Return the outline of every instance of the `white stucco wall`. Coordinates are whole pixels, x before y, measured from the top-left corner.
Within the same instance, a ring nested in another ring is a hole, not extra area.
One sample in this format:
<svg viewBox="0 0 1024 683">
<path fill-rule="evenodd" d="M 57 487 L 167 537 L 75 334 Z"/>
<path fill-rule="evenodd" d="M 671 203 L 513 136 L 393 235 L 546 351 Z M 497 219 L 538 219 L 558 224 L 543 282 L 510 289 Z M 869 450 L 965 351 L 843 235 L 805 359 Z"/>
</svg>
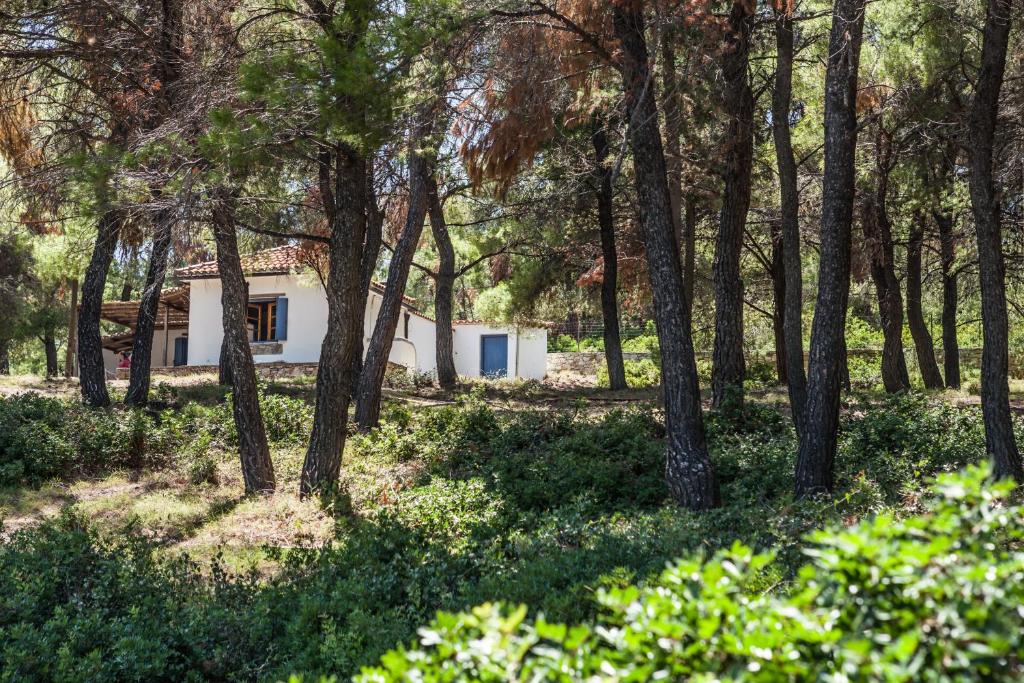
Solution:
<svg viewBox="0 0 1024 683">
<path fill-rule="evenodd" d="M 523 328 L 519 334 L 519 377 L 542 380 L 547 374 L 546 360 L 547 356 L 547 330 L 543 328 Z"/>
<path fill-rule="evenodd" d="M 415 368 L 417 372 L 432 374 L 436 374 L 435 322 L 417 313 L 403 307 L 396 327 L 395 338 L 389 358 L 390 361 L 410 368 Z M 364 317 L 364 353 L 370 341 L 382 300 L 382 295 L 374 290 L 370 292 Z M 408 338 L 405 337 L 404 315 L 408 312 L 410 316 L 409 323 Z"/>
<path fill-rule="evenodd" d="M 249 279 L 249 294 L 252 299 L 273 296 L 286 296 L 288 300 L 288 329 L 287 340 L 281 342 L 282 354 L 253 356 L 256 362 L 309 362 L 317 360 L 326 330 L 327 302 L 321 287 L 307 285 L 294 276 L 263 276 Z M 221 281 L 214 279 L 190 280 L 190 299 L 188 365 L 214 365 L 218 363 L 222 338 L 221 298 Z"/>
<path fill-rule="evenodd" d="M 318 362 L 326 330 L 328 311 L 326 295 L 319 283 L 308 278 L 292 275 L 260 276 L 248 278 L 250 299 L 282 295 L 288 298 L 288 324 L 287 339 L 281 342 L 282 354 L 254 355 L 255 362 Z M 213 365 L 218 363 L 222 336 L 221 305 L 221 285 L 218 279 L 190 280 L 190 299 L 188 365 Z M 389 359 L 393 362 L 415 368 L 419 372 L 436 373 L 434 345 L 434 322 L 414 313 L 410 317 L 409 340 L 404 340 L 403 316 L 399 318 L 394 344 Z M 371 291 L 364 317 L 364 353 L 368 344 L 380 307 L 381 295 Z"/>
<path fill-rule="evenodd" d="M 469 377 L 479 377 L 481 373 L 481 340 L 484 335 L 508 335 L 508 378 L 544 379 L 546 372 L 547 333 L 546 329 L 530 328 L 517 329 L 493 327 L 485 324 L 471 323 L 460 323 L 455 325 L 453 346 L 456 370 L 459 375 Z"/>
</svg>

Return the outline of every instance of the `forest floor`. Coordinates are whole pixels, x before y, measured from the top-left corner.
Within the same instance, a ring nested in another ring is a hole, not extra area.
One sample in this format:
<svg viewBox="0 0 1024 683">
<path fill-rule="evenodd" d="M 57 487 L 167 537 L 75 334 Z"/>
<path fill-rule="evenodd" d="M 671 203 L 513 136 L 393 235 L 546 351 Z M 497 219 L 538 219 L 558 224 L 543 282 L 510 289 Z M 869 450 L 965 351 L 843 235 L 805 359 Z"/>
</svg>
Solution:
<svg viewBox="0 0 1024 683">
<path fill-rule="evenodd" d="M 6 535 L 69 509 L 85 515 L 102 528 L 117 530 L 132 524 L 170 553 L 184 551 L 201 562 L 219 554 L 227 566 L 238 569 L 258 567 L 261 572 L 273 572 L 280 549 L 321 546 L 336 537 L 336 519 L 316 500 L 300 500 L 297 493 L 304 448 L 298 445 L 274 448 L 273 457 L 279 489 L 275 496 L 243 498 L 239 466 L 233 453 L 216 453 L 216 473 L 207 484 L 193 484 L 184 467 L 142 472 L 116 472 L 97 479 L 47 483 L 41 487 L 0 489 L 0 534 Z M 497 413 L 540 409 L 563 410 L 599 415 L 619 407 L 638 406 L 654 407 L 659 396 L 656 388 L 615 391 L 587 386 L 583 380 L 551 382 L 478 382 L 468 386 Z M 386 502 L 390 492 L 399 490 L 415 477 L 418 462 L 392 463 L 346 454 L 344 472 L 353 510 L 358 514 Z M 223 399 L 223 390 L 212 376 L 155 377 L 154 392 L 158 396 L 172 392 L 177 403 L 215 404 Z M 391 387 L 385 391 L 385 402 L 414 410 L 454 404 L 467 387 L 454 394 L 431 387 Z M 77 382 L 20 376 L 0 380 L 0 396 L 32 391 L 63 398 L 77 397 Z M 296 397 L 312 405 L 314 384 L 311 376 L 270 382 L 266 391 Z M 750 392 L 755 401 L 788 413 L 785 388 L 769 387 Z M 962 405 L 977 404 L 977 396 L 948 392 L 937 397 Z M 1024 412 L 1024 382 L 1014 381 L 1014 406 Z M 125 381 L 110 383 L 115 398 L 127 388 Z"/>
<path fill-rule="evenodd" d="M 227 566 L 238 570 L 257 565 L 261 572 L 273 571 L 278 549 L 321 546 L 335 537 L 335 521 L 317 500 L 300 500 L 297 494 L 304 449 L 298 446 L 276 447 L 272 454 L 279 490 L 273 497 L 243 497 L 239 466 L 232 453 L 219 453 L 213 483 L 193 484 L 184 468 L 153 471 L 111 473 L 103 478 L 52 482 L 39 487 L 0 488 L 0 534 L 5 535 L 68 511 L 82 513 L 103 529 L 114 531 L 131 524 L 169 552 L 184 551 L 201 562 L 219 554 Z M 499 382 L 475 382 L 476 394 L 497 412 L 531 409 L 574 409 L 597 415 L 629 404 L 649 404 L 657 399 L 657 389 L 640 389 L 615 392 L 573 382 Z M 356 513 L 386 500 L 388 490 L 400 487 L 415 464 L 385 464 L 346 455 L 345 477 Z M 173 391 L 175 402 L 211 405 L 222 400 L 223 393 L 214 376 L 158 376 L 154 376 L 154 395 Z M 0 396 L 34 392 L 57 398 L 77 398 L 78 381 L 24 376 L 0 378 Z M 408 386 L 385 389 L 385 402 L 420 410 L 454 403 L 468 388 L 463 386 L 454 394 L 431 387 Z M 266 390 L 313 403 L 314 381 L 310 376 L 268 382 Z M 127 388 L 127 381 L 119 380 L 108 384 L 115 401 Z"/>
<path fill-rule="evenodd" d="M 164 644 L 198 680 L 210 676 L 209 643 L 216 643 L 220 679 L 235 671 L 252 680 L 286 680 L 291 672 L 351 674 L 412 637 L 441 610 L 460 611 L 485 603 L 521 604 L 555 622 L 578 623 L 596 619 L 600 590 L 649 583 L 677 558 L 705 557 L 739 543 L 775 558 L 752 579 L 751 594 L 784 593 L 808 562 L 809 531 L 847 527 L 884 513 L 897 520 L 923 513 L 933 477 L 984 460 L 984 433 L 979 409 L 955 404 L 967 394 L 884 395 L 865 385 L 845 397 L 835 465 L 835 496 L 794 501 L 792 491 L 796 436 L 788 417 L 784 388 L 752 384 L 744 408 L 707 411 L 704 432 L 721 489 L 722 507 L 697 515 L 676 507 L 666 485 L 663 416 L 655 389 L 614 392 L 572 383 L 474 382 L 452 393 L 395 382 L 387 391 L 379 429 L 348 438 L 338 492 L 326 498 L 299 499 L 298 483 L 313 410 L 313 379 L 301 378 L 261 384 L 261 399 L 277 482 L 274 495 L 243 496 L 233 419 L 224 389 L 212 378 L 156 379 L 150 409 L 135 412 L 118 405 L 125 387 L 114 385 L 110 411 L 81 407 L 74 383 L 12 378 L 0 400 L 0 581 L 23 626 L 4 631 L 21 638 L 0 652 L 54 652 L 73 641 L 67 652 L 109 651 L 142 632 L 140 652 L 104 658 L 123 667 L 148 660 L 155 642 Z M 195 652 L 178 645 L 203 642 Z M 137 671 L 118 679 L 147 678 Z"/>
</svg>

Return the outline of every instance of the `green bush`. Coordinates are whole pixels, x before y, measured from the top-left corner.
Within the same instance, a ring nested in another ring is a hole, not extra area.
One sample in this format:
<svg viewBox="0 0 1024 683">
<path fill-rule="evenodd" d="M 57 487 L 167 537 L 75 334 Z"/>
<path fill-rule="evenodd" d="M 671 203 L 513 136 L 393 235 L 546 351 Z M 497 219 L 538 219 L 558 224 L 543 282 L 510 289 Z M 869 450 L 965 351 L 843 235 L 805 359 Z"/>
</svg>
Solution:
<svg viewBox="0 0 1024 683">
<path fill-rule="evenodd" d="M 707 560 L 680 560 L 651 585 L 598 591 L 603 611 L 596 622 L 568 625 L 538 617 L 527 621 L 527 608 L 485 604 L 462 614 L 441 614 L 421 632 L 417 648 L 394 650 L 356 679 L 367 682 L 416 680 L 477 681 L 542 680 L 921 680 L 1019 680 L 1024 644 L 1020 606 L 1024 601 L 1024 553 L 1016 548 L 1024 533 L 1020 519 L 1024 508 L 1008 503 L 1009 484 L 992 485 L 981 468 L 960 476 L 942 476 L 936 487 L 937 496 L 927 514 L 899 520 L 885 514 L 855 525 L 811 534 L 807 551 L 810 561 L 789 591 L 780 595 L 759 591 L 760 577 L 772 562 L 771 554 L 756 554 L 740 544 Z"/>
<path fill-rule="evenodd" d="M 58 399 L 34 393 L 25 393 L 0 398 L 0 485 L 26 484 L 36 486 L 49 479 L 81 477 L 119 469 L 163 466 L 181 455 L 193 462 L 208 457 L 209 451 L 234 449 L 238 442 L 229 401 L 211 406 L 190 402 L 179 408 L 169 407 L 162 410 L 142 410 L 119 408 L 93 409 L 73 400 Z M 269 440 L 274 443 L 302 444 L 307 441 L 312 418 L 312 407 L 302 400 L 281 395 L 260 393 L 261 406 Z"/>
<path fill-rule="evenodd" d="M 658 386 L 660 382 L 660 369 L 655 362 L 649 359 L 634 360 L 628 359 L 623 362 L 627 386 L 631 388 L 646 388 Z M 598 370 L 597 377 L 598 386 L 606 388 L 610 385 L 609 375 L 606 365 L 601 365 Z"/>
<path fill-rule="evenodd" d="M 311 429 L 313 418 L 313 406 L 303 400 L 278 394 L 260 393 L 260 407 L 266 429 L 268 440 L 277 443 L 286 443 L 300 445 L 307 443 Z"/>
<path fill-rule="evenodd" d="M 88 475 L 105 469 L 150 466 L 166 461 L 172 453 L 174 442 L 165 431 L 158 429 L 153 417 L 141 410 L 92 409 L 75 402 L 46 397 L 33 392 L 0 398 L 0 484 L 11 485 L 22 482 L 37 485 L 51 478 Z"/>
<path fill-rule="evenodd" d="M 708 445 L 720 477 L 725 506 L 697 515 L 674 507 L 663 482 L 664 436 L 660 411 L 648 408 L 598 414 L 574 408 L 507 412 L 483 402 L 483 385 L 453 405 L 412 409 L 387 403 L 379 430 L 353 437 L 345 465 L 399 466 L 404 488 L 389 488 L 387 502 L 338 521 L 336 539 L 321 548 L 269 550 L 279 569 L 271 578 L 231 574 L 218 564 L 204 568 L 166 554 L 134 528 L 101 535 L 71 515 L 0 540 L 0 680 L 282 680 L 291 672 L 349 676 L 414 635 L 440 611 L 461 612 L 481 603 L 525 604 L 551 622 L 581 624 L 587 634 L 580 647 L 609 650 L 594 634 L 635 623 L 623 616 L 664 594 L 668 603 L 651 603 L 650 619 L 684 633 L 656 662 L 691 647 L 695 655 L 679 664 L 726 679 L 739 677 L 756 660 L 770 678 L 778 661 L 742 658 L 752 645 L 774 648 L 765 615 L 781 611 L 785 628 L 812 627 L 828 607 L 838 611 L 826 642 L 842 644 L 844 658 L 855 648 L 856 598 L 819 589 L 803 606 L 794 601 L 812 589 L 804 574 L 810 544 L 815 581 L 824 581 L 823 554 L 867 558 L 862 573 L 887 572 L 927 600 L 953 600 L 909 581 L 892 562 L 917 562 L 910 524 L 930 475 L 953 470 L 984 456 L 979 411 L 934 404 L 918 396 L 856 398 L 841 425 L 834 497 L 794 502 L 791 495 L 795 436 L 788 419 L 774 408 L 748 401 L 741 410 L 707 413 Z M 209 475 L 205 453 L 235 446 L 229 403 L 206 407 L 190 404 L 133 419 L 151 420 L 148 444 L 172 442 L 197 482 Z M 960 542 L 963 549 L 950 564 L 973 562 L 974 542 L 995 544 L 976 556 L 980 567 L 1003 547 L 974 516 L 966 521 L 978 529 L 978 539 L 949 541 L 947 517 L 923 516 L 922 544 Z M 273 437 L 290 444 L 303 429 L 301 404 L 271 399 L 285 426 Z M 667 562 L 728 548 L 738 541 L 751 548 L 707 562 L 685 558 L 675 574 L 688 580 L 660 579 Z M 567 676 L 583 672 L 563 642 L 543 641 L 554 655 L 571 659 Z M 797 652 L 824 667 L 820 654 L 797 637 Z M 122 411 L 85 411 L 94 419 L 128 419 Z M 634 649 L 612 659 L 625 669 L 634 665 Z M 691 578 L 725 570 L 727 584 Z M 713 628 L 712 635 L 698 643 L 689 629 Z M 806 533 L 824 527 L 832 529 L 825 542 Z M 537 627 L 540 619 L 522 623 L 509 636 Z M 749 617 L 752 636 L 746 638 L 737 623 Z M 688 601 L 683 617 L 665 605 Z M 24 415 L 33 415 L 34 399 L 20 405 Z M 495 612 L 491 609 L 479 616 L 484 629 Z M 539 645 L 529 645 L 528 661 L 542 652 Z M 892 543 L 878 534 L 900 528 Z M 610 597 L 623 592 L 637 596 L 632 602 Z M 928 625 L 934 613 L 913 612 Z M 38 410 L 40 425 L 55 411 Z M 857 586 L 858 595 L 873 595 L 872 588 Z M 415 656 L 434 663 L 435 652 Z M 796 668 L 793 679 L 812 678 Z M 69 402 L 61 410 L 86 410 Z M 884 522 L 863 522 L 877 513 Z M 771 560 L 751 559 L 767 551 Z M 661 647 L 647 638 L 642 647 Z"/>
<path fill-rule="evenodd" d="M 572 336 L 565 334 L 559 335 L 548 335 L 547 353 L 574 352 L 579 350 L 577 342 Z"/>
<path fill-rule="evenodd" d="M 649 353 L 653 356 L 660 355 L 659 339 L 657 333 L 655 325 L 653 321 L 646 321 L 643 333 L 634 337 L 623 340 L 623 352 Z"/>
</svg>

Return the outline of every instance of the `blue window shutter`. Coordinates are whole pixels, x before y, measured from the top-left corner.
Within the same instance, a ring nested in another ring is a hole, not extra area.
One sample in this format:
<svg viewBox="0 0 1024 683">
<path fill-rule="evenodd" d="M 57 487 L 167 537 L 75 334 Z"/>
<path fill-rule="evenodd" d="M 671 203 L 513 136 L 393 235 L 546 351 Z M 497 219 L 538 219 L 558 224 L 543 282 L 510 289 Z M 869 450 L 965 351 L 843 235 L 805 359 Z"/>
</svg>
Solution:
<svg viewBox="0 0 1024 683">
<path fill-rule="evenodd" d="M 288 299 L 285 297 L 278 297 L 276 304 L 276 325 L 275 336 L 277 341 L 283 341 L 287 339 L 288 315 Z"/>
</svg>

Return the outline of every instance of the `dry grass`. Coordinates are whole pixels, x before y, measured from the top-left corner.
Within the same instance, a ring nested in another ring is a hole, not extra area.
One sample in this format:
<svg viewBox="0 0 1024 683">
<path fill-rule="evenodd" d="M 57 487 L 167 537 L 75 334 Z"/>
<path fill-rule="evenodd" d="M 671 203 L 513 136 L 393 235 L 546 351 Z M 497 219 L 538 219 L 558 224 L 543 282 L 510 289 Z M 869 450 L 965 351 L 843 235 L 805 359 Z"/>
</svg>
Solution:
<svg viewBox="0 0 1024 683">
<path fill-rule="evenodd" d="M 221 553 L 229 565 L 244 569 L 249 559 L 259 564 L 267 555 L 262 549 L 268 547 L 283 549 L 322 544 L 332 539 L 335 522 L 320 506 L 319 501 L 298 499 L 298 474 L 302 453 L 292 450 L 274 452 L 279 484 L 278 492 L 271 496 L 244 497 L 237 461 L 225 453 L 218 460 L 216 483 L 192 484 L 181 471 L 146 472 L 136 477 L 119 472 L 98 480 L 80 481 L 72 484 L 52 483 L 37 490 L 23 489 L 0 491 L 0 517 L 3 533 L 8 534 L 68 509 L 86 516 L 102 530 L 113 532 L 131 524 L 157 541 L 166 552 L 186 551 L 201 562 Z"/>
</svg>

